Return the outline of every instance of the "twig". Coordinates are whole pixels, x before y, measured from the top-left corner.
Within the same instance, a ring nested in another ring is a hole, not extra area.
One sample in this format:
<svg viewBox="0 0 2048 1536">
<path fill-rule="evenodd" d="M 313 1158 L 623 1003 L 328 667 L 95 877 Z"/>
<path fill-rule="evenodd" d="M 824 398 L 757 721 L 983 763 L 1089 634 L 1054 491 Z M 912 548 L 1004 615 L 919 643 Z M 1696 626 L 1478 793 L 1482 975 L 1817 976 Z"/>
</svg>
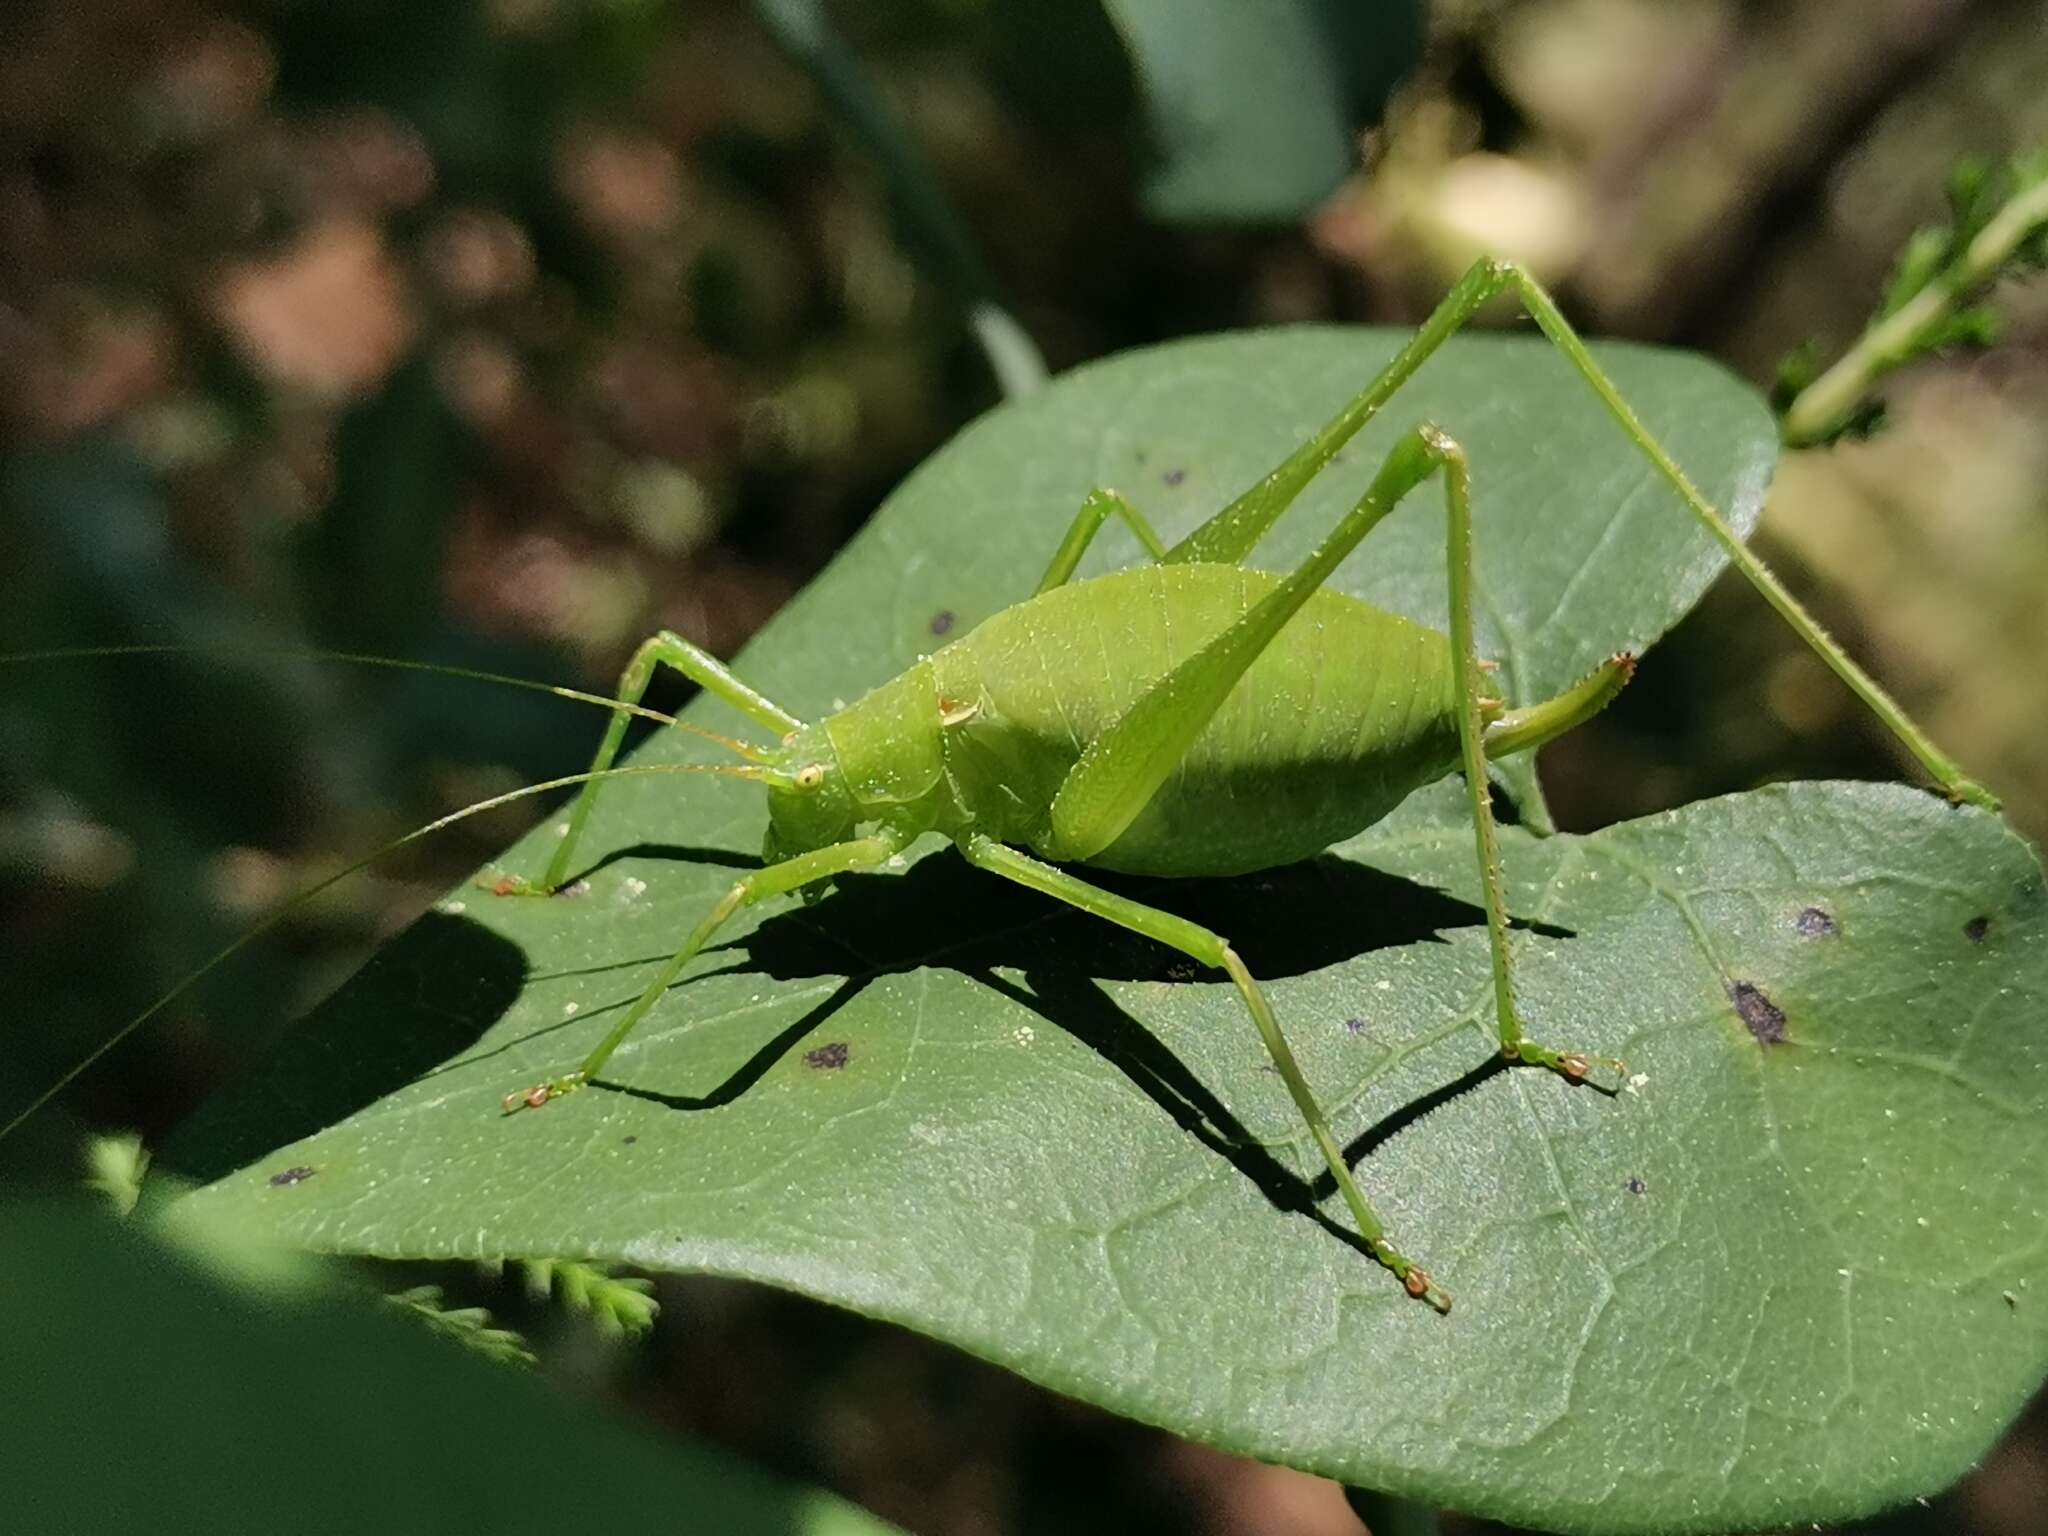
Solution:
<svg viewBox="0 0 2048 1536">
<path fill-rule="evenodd" d="M 1783 413 L 1782 434 L 1788 446 L 1806 446 L 1830 440 L 1855 419 L 1870 388 L 1880 377 L 1938 345 L 1969 298 L 1996 278 L 2027 242 L 2048 228 L 2048 177 L 2015 193 L 1964 246 L 1959 256 L 1931 276 L 1915 294 L 1873 322 L 1854 346 L 1820 376 L 1797 393 Z"/>
<path fill-rule="evenodd" d="M 1004 396 L 1012 399 L 1031 393 L 1044 382 L 1048 371 L 1033 341 L 998 299 L 995 284 L 965 224 L 949 202 L 919 151 L 894 121 L 887 108 L 830 27 L 817 0 L 753 0 L 756 13 L 778 42 L 807 69 L 822 92 L 880 165 L 889 186 L 904 233 L 963 310 Z"/>
</svg>

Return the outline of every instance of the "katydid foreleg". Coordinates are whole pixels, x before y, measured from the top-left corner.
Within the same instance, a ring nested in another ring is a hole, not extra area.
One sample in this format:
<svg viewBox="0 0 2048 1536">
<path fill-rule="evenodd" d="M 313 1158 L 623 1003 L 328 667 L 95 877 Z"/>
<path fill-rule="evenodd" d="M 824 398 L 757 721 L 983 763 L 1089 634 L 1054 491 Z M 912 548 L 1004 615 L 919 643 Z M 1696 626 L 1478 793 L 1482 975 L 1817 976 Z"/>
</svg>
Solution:
<svg viewBox="0 0 2048 1536">
<path fill-rule="evenodd" d="M 802 723 L 742 680 L 714 656 L 673 632 L 663 631 L 642 642 L 622 672 L 616 697 L 620 701 L 591 765 L 592 775 L 602 775 L 611 765 L 621 746 L 634 707 L 639 705 L 657 665 L 675 669 L 746 715 L 782 735 L 800 729 Z M 498 888 L 500 894 L 552 894 L 568 880 L 574 854 L 603 783 L 602 777 L 593 777 L 584 784 L 571 809 L 565 832 L 539 882 L 504 881 Z M 763 754 L 728 740 L 724 744 L 759 764 Z"/>
<path fill-rule="evenodd" d="M 903 839 L 886 830 L 871 836 L 853 839 L 801 854 L 742 877 L 731 886 L 575 1071 L 506 1096 L 502 1105 L 508 1113 L 521 1107 L 537 1108 L 592 1081 L 613 1053 L 657 1004 L 685 968 L 728 920 L 745 907 L 833 877 L 878 866 L 900 850 Z"/>
</svg>

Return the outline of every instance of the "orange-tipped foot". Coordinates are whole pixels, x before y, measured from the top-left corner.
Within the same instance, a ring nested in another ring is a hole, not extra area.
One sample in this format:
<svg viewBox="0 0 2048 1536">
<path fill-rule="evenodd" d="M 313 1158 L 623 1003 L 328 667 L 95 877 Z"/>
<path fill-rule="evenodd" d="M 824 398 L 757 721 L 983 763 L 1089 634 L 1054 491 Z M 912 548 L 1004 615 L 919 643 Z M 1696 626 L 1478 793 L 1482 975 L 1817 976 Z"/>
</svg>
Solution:
<svg viewBox="0 0 2048 1536">
<path fill-rule="evenodd" d="M 1501 1052 L 1506 1060 L 1550 1069 L 1574 1084 L 1582 1083 L 1604 1093 L 1619 1093 L 1628 1082 L 1628 1068 L 1622 1060 L 1578 1052 L 1559 1052 L 1526 1040 L 1514 1045 L 1504 1045 Z"/>
<path fill-rule="evenodd" d="M 1404 1286 L 1410 1296 L 1427 1303 L 1440 1314 L 1448 1314 L 1452 1304 L 1451 1296 L 1435 1284 L 1423 1269 L 1411 1266 L 1402 1278 Z"/>
<path fill-rule="evenodd" d="M 588 1080 L 580 1073 L 574 1073 L 562 1079 L 547 1081 L 506 1095 L 501 1103 L 503 1113 L 509 1115 L 524 1109 L 540 1109 L 553 1100 L 583 1087 Z"/>
<path fill-rule="evenodd" d="M 479 878 L 476 883 L 478 888 L 500 897 L 513 896 L 546 897 L 552 895 L 553 891 L 545 885 L 522 877 L 504 874 Z"/>
<path fill-rule="evenodd" d="M 1947 786 L 1945 792 L 1952 803 L 1958 805 L 1970 805 L 1995 813 L 2001 812 L 2002 806 L 2000 799 L 1984 786 L 1974 780 L 1964 777 Z"/>
</svg>

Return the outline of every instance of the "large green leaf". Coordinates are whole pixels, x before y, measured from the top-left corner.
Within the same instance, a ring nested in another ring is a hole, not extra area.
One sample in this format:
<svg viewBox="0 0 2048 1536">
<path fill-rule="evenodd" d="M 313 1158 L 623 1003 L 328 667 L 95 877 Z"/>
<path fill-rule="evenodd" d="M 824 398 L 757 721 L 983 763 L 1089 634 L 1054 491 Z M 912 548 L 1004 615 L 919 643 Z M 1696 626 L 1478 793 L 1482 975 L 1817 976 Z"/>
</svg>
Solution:
<svg viewBox="0 0 2048 1536">
<path fill-rule="evenodd" d="M 1186 222 L 1296 219 L 1330 193 L 1357 163 L 1356 130 L 1377 115 L 1393 85 L 1420 57 L 1423 29 L 1421 6 L 1409 0 L 1104 0 L 1108 16 L 1125 43 L 1144 99 L 1151 161 L 1144 188 L 1145 204 L 1159 217 Z"/>
<path fill-rule="evenodd" d="M 1719 1531 L 1849 1515 L 1947 1482 L 1984 1450 L 2043 1371 L 2042 1244 L 2029 1173 L 2048 1131 L 2038 1002 L 2047 950 L 2038 866 L 1997 820 L 1897 787 L 1799 786 L 1711 804 L 1583 838 L 1506 838 L 1528 1014 L 1553 1042 L 1626 1055 L 1644 1079 L 1616 1099 L 1491 1065 L 1485 949 L 1455 785 L 1439 786 L 1334 856 L 1251 880 L 1132 886 L 1229 934 L 1262 977 L 1391 1228 L 1459 1297 L 1448 1319 L 1415 1304 L 1342 1238 L 1339 1204 L 1231 992 L 1154 947 L 968 870 L 948 852 L 732 928 L 588 1093 L 504 1119 L 499 1096 L 573 1064 L 759 844 L 762 807 L 743 784 L 627 778 L 600 803 L 584 895 L 537 903 L 462 891 L 393 945 L 167 1154 L 211 1186 L 193 1204 L 318 1249 L 391 1255 L 569 1254 L 754 1277 L 907 1323 L 1073 1394 L 1233 1449 L 1527 1524 L 1586 1531 Z M 1087 368 L 973 426 L 910 480 L 833 568 L 745 656 L 741 670 L 801 714 L 831 708 L 1027 590 L 1087 487 L 1117 484 L 1177 536 L 1272 463 L 1390 355 L 1389 334 L 1308 330 L 1178 344 Z M 1478 479 L 1483 637 L 1519 699 L 1665 630 L 1717 569 L 1712 548 L 1545 346 L 1482 338 L 1447 348 L 1280 528 L 1260 563 L 1297 559 L 1363 481 L 1394 431 L 1432 416 L 1468 443 Z M 1772 425 L 1746 389 L 1695 358 L 1603 348 L 1626 394 L 1741 526 L 1752 523 L 1772 458 Z M 1442 511 L 1433 491 L 1400 510 L 1339 573 L 1339 585 L 1430 621 L 1442 619 Z M 550 832 L 509 852 L 505 869 L 538 872 Z M 1133 553 L 1117 530 L 1091 556 L 1105 566 Z M 688 754 L 665 737 L 640 762 Z"/>
<path fill-rule="evenodd" d="M 7 1371 L 0 1385 L 0 1475 L 5 1481 L 10 1528 L 51 1536 L 182 1530 L 224 1536 L 476 1531 L 547 1536 L 570 1527 L 699 1533 L 703 1536 L 886 1536 L 896 1530 L 841 1499 L 772 1478 L 716 1452 L 661 1442 L 642 1428 L 608 1420 L 514 1368 L 488 1364 L 397 1319 L 366 1316 L 345 1297 L 301 1296 L 267 1305 L 96 1212 L 16 1202 L 0 1206 L 0 1336 L 7 1339 Z"/>
</svg>

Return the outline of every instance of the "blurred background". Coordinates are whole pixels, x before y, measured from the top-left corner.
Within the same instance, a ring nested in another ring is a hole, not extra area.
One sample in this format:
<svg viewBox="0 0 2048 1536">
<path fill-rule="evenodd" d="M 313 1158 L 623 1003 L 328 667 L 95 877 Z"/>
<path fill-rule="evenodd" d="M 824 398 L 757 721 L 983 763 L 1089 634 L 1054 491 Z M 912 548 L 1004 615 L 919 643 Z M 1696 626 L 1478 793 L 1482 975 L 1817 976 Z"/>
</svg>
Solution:
<svg viewBox="0 0 2048 1536">
<path fill-rule="evenodd" d="M 2048 140 L 2048 14 L 2027 0 L 1440 0 L 1319 4 L 1330 66 L 1323 157 L 1283 144 L 1301 185 L 1201 165 L 1187 124 L 1276 119 L 1159 43 L 1156 7 L 1129 0 L 535 0 L 359 1 L 9 0 L 0 31 L 0 651 L 167 641 L 225 646 L 220 655 L 16 665 L 0 670 L 0 960 L 11 1108 L 290 891 L 434 814 L 587 761 L 600 719 L 567 703 L 431 676 L 370 673 L 278 654 L 313 644 L 485 668 L 607 691 L 636 640 L 664 625 L 728 656 L 823 564 L 905 473 L 1001 392 L 1031 360 L 989 317 L 1008 313 L 1053 371 L 1133 345 L 1219 328 L 1314 320 L 1413 323 L 1481 251 L 1530 262 L 1587 330 L 1699 348 L 1761 384 L 1809 336 L 1832 355 L 1855 338 L 1910 230 L 1938 218 L 1950 165 Z M 1338 1489 L 1107 1418 L 910 1335 L 749 1287 L 664 1279 L 665 1325 L 627 1356 L 466 1277 L 442 1277 L 541 1333 L 557 1370 L 656 1419 L 837 1489 L 919 1533 L 1357 1531 Z M 1890 382 L 1891 426 L 1871 441 L 1787 456 L 1766 514 L 1765 552 L 2034 838 L 2047 834 L 2048 282 L 2000 290 L 2011 331 L 1994 352 L 1926 361 Z M 1743 586 L 1724 583 L 1650 659 L 1620 705 L 1544 757 L 1559 822 L 1578 830 L 1779 777 L 1903 775 L 1890 743 Z M 517 810 L 470 822 L 324 897 L 121 1050 L 0 1152 L 8 1178 L 72 1178 L 82 1126 L 135 1126 L 151 1138 L 526 823 Z M 2048 1527 L 2048 1418 L 2040 1411 L 1958 1491 L 1871 1529 L 2018 1536 Z"/>
</svg>

